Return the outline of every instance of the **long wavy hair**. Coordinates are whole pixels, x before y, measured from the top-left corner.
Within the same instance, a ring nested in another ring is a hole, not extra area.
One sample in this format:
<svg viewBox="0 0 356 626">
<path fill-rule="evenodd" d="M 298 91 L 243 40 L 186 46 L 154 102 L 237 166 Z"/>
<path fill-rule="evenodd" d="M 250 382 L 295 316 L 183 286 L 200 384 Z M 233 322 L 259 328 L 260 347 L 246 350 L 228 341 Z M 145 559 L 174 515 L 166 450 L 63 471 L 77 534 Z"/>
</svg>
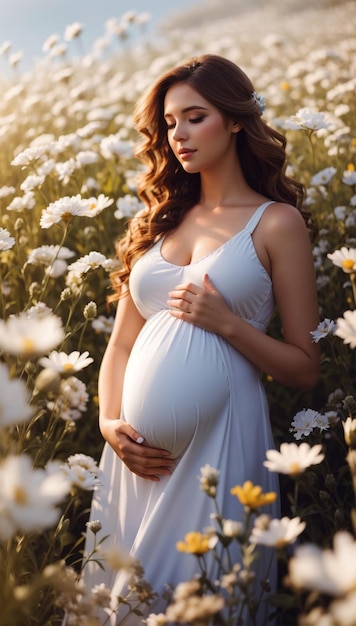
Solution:
<svg viewBox="0 0 356 626">
<path fill-rule="evenodd" d="M 253 96 L 254 86 L 245 73 L 231 61 L 219 56 L 209 54 L 193 58 L 165 73 L 137 103 L 134 113 L 135 126 L 143 141 L 136 147 L 136 156 L 145 164 L 145 169 L 139 180 L 138 193 L 146 208 L 130 221 L 125 236 L 117 243 L 117 252 L 122 266 L 111 276 L 115 293 L 111 299 L 116 300 L 128 280 L 134 262 L 165 234 L 178 226 L 186 212 L 199 202 L 201 189 L 199 173 L 187 174 L 172 152 L 167 139 L 167 127 L 164 117 L 164 102 L 167 91 L 174 85 L 181 82 L 186 83 L 219 110 L 225 119 L 238 122 L 241 126 L 236 144 L 236 148 L 244 177 L 251 188 L 270 199 L 291 204 L 299 209 L 307 222 L 309 217 L 302 212 L 303 186 L 286 175 L 286 138 L 263 121 L 259 105 Z"/>
</svg>

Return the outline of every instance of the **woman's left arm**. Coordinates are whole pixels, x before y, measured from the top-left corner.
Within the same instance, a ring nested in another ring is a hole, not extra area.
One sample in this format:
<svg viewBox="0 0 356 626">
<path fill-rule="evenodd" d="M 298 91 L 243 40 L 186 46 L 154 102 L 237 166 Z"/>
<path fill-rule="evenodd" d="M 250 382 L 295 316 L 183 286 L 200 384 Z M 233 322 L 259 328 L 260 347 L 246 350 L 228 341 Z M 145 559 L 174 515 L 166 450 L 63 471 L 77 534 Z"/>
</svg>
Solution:
<svg viewBox="0 0 356 626">
<path fill-rule="evenodd" d="M 189 322 L 220 335 L 261 370 L 270 375 L 279 382 L 288 386 L 304 389 L 312 388 L 318 380 L 320 356 L 318 345 L 312 342 L 311 332 L 317 327 L 319 319 L 313 257 L 308 232 L 301 214 L 291 206 L 277 203 L 259 225 L 259 239 L 263 239 L 266 251 L 270 260 L 271 272 L 274 293 L 282 325 L 283 342 L 263 333 L 231 311 L 222 296 L 211 282 L 208 276 L 204 276 L 203 289 L 193 284 L 178 285 L 174 291 L 170 293 L 168 303 L 171 308 L 171 315 Z"/>
</svg>

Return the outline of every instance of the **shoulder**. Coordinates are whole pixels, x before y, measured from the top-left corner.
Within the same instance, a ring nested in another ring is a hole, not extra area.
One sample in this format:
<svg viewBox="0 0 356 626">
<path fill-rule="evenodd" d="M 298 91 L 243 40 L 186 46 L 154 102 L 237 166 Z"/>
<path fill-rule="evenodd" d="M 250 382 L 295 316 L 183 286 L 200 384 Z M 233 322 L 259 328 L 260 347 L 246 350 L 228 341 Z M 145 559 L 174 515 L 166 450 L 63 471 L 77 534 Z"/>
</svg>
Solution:
<svg viewBox="0 0 356 626">
<path fill-rule="evenodd" d="M 271 261 L 288 258 L 295 261 L 302 256 L 307 257 L 311 257 L 311 244 L 309 232 L 302 215 L 297 208 L 289 204 L 276 202 L 268 206 L 264 213 L 261 223 L 261 233 L 264 244 Z"/>
<path fill-rule="evenodd" d="M 307 233 L 307 228 L 303 217 L 300 211 L 295 207 L 289 204 L 280 202 L 274 202 L 268 206 L 264 212 L 261 222 L 266 233 L 270 232 L 272 234 L 286 234 L 300 228 L 302 231 Z"/>
<path fill-rule="evenodd" d="M 302 242 L 310 246 L 310 241 L 309 232 L 304 219 L 300 211 L 295 207 L 287 203 L 275 202 L 266 208 L 260 222 L 260 232 L 263 237 L 265 244 L 268 249 L 272 249 L 278 246 L 285 246 L 291 243 Z"/>
</svg>

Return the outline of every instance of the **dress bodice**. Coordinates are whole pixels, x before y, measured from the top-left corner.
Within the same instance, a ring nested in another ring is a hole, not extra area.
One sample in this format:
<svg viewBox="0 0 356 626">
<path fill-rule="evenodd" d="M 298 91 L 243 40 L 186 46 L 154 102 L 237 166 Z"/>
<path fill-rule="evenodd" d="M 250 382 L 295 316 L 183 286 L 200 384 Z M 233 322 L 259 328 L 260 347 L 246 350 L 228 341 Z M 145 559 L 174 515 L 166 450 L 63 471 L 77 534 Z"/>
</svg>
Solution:
<svg viewBox="0 0 356 626">
<path fill-rule="evenodd" d="M 132 270 L 130 280 L 130 291 L 139 312 L 146 319 L 163 310 L 168 310 L 167 304 L 168 294 L 177 284 L 191 282 L 201 286 L 204 274 L 208 274 L 212 282 L 222 295 L 232 311 L 262 330 L 265 330 L 270 320 L 274 307 L 274 300 L 271 279 L 258 258 L 253 241 L 252 234 L 267 207 L 272 201 L 268 201 L 259 207 L 244 228 L 216 249 L 195 262 L 182 266 L 168 262 L 161 253 L 162 239 L 156 242 L 137 262 Z"/>
</svg>

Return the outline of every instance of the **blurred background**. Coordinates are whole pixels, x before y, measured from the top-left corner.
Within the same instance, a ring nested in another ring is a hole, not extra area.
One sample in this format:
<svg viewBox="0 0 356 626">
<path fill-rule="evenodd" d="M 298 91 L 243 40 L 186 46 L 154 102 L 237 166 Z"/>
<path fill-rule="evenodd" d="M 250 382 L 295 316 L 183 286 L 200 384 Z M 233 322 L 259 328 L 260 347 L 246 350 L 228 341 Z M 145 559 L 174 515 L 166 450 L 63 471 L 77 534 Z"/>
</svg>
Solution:
<svg viewBox="0 0 356 626">
<path fill-rule="evenodd" d="M 158 38 L 165 38 L 178 30 L 184 39 L 189 39 L 189 31 L 205 24 L 213 27 L 216 22 L 215 37 L 219 37 L 218 21 L 230 16 L 241 20 L 236 31 L 237 36 L 250 34 L 251 38 L 271 32 L 275 34 L 288 34 L 291 15 L 299 21 L 305 19 L 305 28 L 309 27 L 307 13 L 311 6 L 309 0 L 218 0 L 178 0 L 173 3 L 160 0 L 100 0 L 100 2 L 89 2 L 85 0 L 0 0 L 1 17 L 0 26 L 0 56 L 3 43 L 11 44 L 11 53 L 17 55 L 20 60 L 16 63 L 21 71 L 30 69 L 43 55 L 43 45 L 51 35 L 58 35 L 59 40 L 63 39 L 66 27 L 76 22 L 80 23 L 83 28 L 80 54 L 87 53 L 96 41 L 102 44 L 108 30 L 107 22 L 113 19 L 120 20 L 131 12 L 147 15 L 147 22 L 143 23 L 141 28 L 130 32 L 130 42 L 125 40 L 126 46 L 144 35 L 147 39 L 156 43 Z M 344 0 L 313 0 L 312 9 L 320 11 L 320 19 L 323 20 L 323 10 L 333 5 L 342 5 Z M 0 57 L 0 74 L 8 73 L 8 65 Z M 205 41 L 208 48 L 211 41 Z M 328 36 L 327 29 L 325 35 L 326 41 Z"/>
</svg>

